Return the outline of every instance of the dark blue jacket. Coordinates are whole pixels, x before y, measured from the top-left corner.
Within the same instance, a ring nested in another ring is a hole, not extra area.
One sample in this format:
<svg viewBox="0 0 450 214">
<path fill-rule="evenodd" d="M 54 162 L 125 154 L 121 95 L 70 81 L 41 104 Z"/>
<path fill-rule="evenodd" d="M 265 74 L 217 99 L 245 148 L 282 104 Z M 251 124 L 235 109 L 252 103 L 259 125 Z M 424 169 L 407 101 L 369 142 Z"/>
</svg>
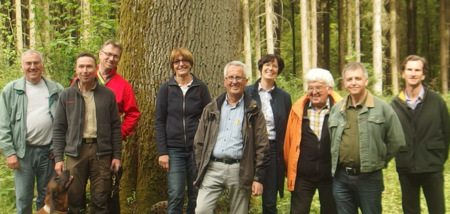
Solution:
<svg viewBox="0 0 450 214">
<path fill-rule="evenodd" d="M 185 148 L 189 151 L 192 151 L 193 141 L 203 109 L 211 100 L 209 90 L 206 84 L 193 75 L 193 81 L 191 85 L 184 96 L 182 91 L 178 84 L 175 80 L 174 76 L 168 81 L 162 84 L 159 89 L 157 97 L 155 113 L 155 129 L 158 152 L 159 156 L 168 154 L 167 147 Z"/>
<path fill-rule="evenodd" d="M 284 187 L 284 182 L 286 174 L 286 169 L 284 161 L 283 152 L 284 139 L 285 135 L 287 122 L 291 107 L 292 103 L 291 99 L 290 94 L 283 90 L 277 87 L 275 82 L 275 87 L 271 94 L 272 97 L 271 104 L 275 122 L 275 126 L 277 147 L 277 188 L 281 197 L 283 197 Z M 261 106 L 261 100 L 259 95 L 258 90 L 260 79 L 258 79 L 254 84 L 246 87 L 245 92 L 249 93 L 254 100 Z"/>
</svg>

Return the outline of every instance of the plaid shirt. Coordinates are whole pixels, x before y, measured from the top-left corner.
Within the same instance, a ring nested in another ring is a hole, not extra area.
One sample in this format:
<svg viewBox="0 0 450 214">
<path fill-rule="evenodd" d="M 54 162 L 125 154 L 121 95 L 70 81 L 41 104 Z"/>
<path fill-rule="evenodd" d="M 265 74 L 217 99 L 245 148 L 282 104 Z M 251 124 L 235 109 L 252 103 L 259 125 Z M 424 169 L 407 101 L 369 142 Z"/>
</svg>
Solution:
<svg viewBox="0 0 450 214">
<path fill-rule="evenodd" d="M 307 116 L 310 121 L 309 125 L 311 129 L 315 134 L 318 138 L 320 141 L 323 126 L 323 122 L 325 118 L 326 114 L 328 114 L 330 107 L 329 99 L 327 99 L 327 103 L 326 104 L 322 109 L 318 110 L 317 111 L 311 102 L 308 108 Z"/>
</svg>

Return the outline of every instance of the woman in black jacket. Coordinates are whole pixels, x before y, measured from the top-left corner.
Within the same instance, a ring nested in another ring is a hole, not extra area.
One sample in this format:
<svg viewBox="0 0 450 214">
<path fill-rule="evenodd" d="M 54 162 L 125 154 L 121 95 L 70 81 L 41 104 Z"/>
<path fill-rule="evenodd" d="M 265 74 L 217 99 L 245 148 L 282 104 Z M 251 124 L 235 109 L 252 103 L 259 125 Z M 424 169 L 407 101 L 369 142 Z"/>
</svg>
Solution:
<svg viewBox="0 0 450 214">
<path fill-rule="evenodd" d="M 169 201 L 168 202 L 167 213 L 183 213 L 183 209 L 186 181 L 188 192 L 188 202 L 186 213 L 194 213 L 196 205 L 197 191 L 193 185 L 197 171 L 193 155 L 193 141 L 203 109 L 211 100 L 209 91 L 206 84 L 191 74 L 191 68 L 194 66 L 192 54 L 185 48 L 176 48 L 172 52 L 169 58 L 170 66 L 174 74 L 171 79 L 161 85 L 157 97 L 155 113 L 155 132 L 159 158 L 158 159 L 159 165 L 167 172 Z"/>
<path fill-rule="evenodd" d="M 263 181 L 263 192 L 262 199 L 263 213 L 277 213 L 276 205 L 277 197 L 277 192 L 279 192 L 281 198 L 283 197 L 285 173 L 286 169 L 283 156 L 283 146 L 288 116 L 291 108 L 291 97 L 287 92 L 277 87 L 274 79 L 281 73 L 284 68 L 284 61 L 279 55 L 271 54 L 267 54 L 258 61 L 258 68 L 261 73 L 261 78 L 257 80 L 255 84 L 246 87 L 245 91 L 251 95 L 251 96 L 261 107 L 266 120 L 266 126 L 269 134 L 270 150 L 270 163 L 266 175 L 265 181 Z"/>
</svg>

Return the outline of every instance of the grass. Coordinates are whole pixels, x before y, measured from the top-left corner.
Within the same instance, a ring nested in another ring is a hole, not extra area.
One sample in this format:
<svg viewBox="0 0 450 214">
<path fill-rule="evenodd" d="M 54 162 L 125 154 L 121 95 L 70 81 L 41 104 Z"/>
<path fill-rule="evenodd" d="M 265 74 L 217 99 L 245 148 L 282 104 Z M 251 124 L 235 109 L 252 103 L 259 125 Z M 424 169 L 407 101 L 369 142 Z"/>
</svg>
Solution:
<svg viewBox="0 0 450 214">
<path fill-rule="evenodd" d="M 401 194 L 400 187 L 394 161 L 392 161 L 389 165 L 387 169 L 383 170 L 385 189 L 383 193 L 382 205 L 384 213 L 402 213 L 401 200 Z M 0 156 L 0 214 L 14 213 L 16 212 L 15 205 L 14 182 L 14 172 L 8 168 L 5 163 L 5 157 L 1 155 Z M 446 198 L 446 206 L 447 210 L 450 210 L 450 166 L 447 162 L 444 173 L 444 184 L 445 186 L 444 191 Z M 290 207 L 290 192 L 285 189 L 285 197 L 282 199 L 279 198 L 277 203 L 278 213 L 282 214 L 289 213 Z M 249 212 L 253 214 L 261 213 L 261 197 L 257 197 L 253 199 L 254 205 Z M 320 214 L 320 206 L 317 194 L 315 194 L 311 208 L 311 214 Z M 428 213 L 427 207 L 422 193 L 421 208 L 422 213 Z"/>
</svg>

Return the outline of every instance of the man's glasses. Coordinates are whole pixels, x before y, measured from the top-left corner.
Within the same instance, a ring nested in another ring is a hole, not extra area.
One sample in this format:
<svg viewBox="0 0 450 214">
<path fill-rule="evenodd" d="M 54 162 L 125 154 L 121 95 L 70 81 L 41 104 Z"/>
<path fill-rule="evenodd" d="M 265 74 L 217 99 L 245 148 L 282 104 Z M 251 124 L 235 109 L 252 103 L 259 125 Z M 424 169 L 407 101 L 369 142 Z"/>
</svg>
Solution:
<svg viewBox="0 0 450 214">
<path fill-rule="evenodd" d="M 328 87 L 317 86 L 315 87 L 310 87 L 306 88 L 308 89 L 308 92 L 314 92 L 314 91 L 318 93 L 322 92 L 323 90 L 327 88 Z"/>
<path fill-rule="evenodd" d="M 235 80 L 238 82 L 240 82 L 244 80 L 245 79 L 247 78 L 240 76 L 229 76 L 224 78 L 229 82 L 233 82 Z"/>
<path fill-rule="evenodd" d="M 121 57 L 119 55 L 115 55 L 115 54 L 109 52 L 101 51 L 102 52 L 108 57 L 113 57 L 114 60 L 117 60 Z"/>
<path fill-rule="evenodd" d="M 184 59 L 180 60 L 174 60 L 172 63 L 172 64 L 177 65 L 181 62 L 184 64 L 186 64 L 190 63 L 190 60 Z"/>
</svg>

